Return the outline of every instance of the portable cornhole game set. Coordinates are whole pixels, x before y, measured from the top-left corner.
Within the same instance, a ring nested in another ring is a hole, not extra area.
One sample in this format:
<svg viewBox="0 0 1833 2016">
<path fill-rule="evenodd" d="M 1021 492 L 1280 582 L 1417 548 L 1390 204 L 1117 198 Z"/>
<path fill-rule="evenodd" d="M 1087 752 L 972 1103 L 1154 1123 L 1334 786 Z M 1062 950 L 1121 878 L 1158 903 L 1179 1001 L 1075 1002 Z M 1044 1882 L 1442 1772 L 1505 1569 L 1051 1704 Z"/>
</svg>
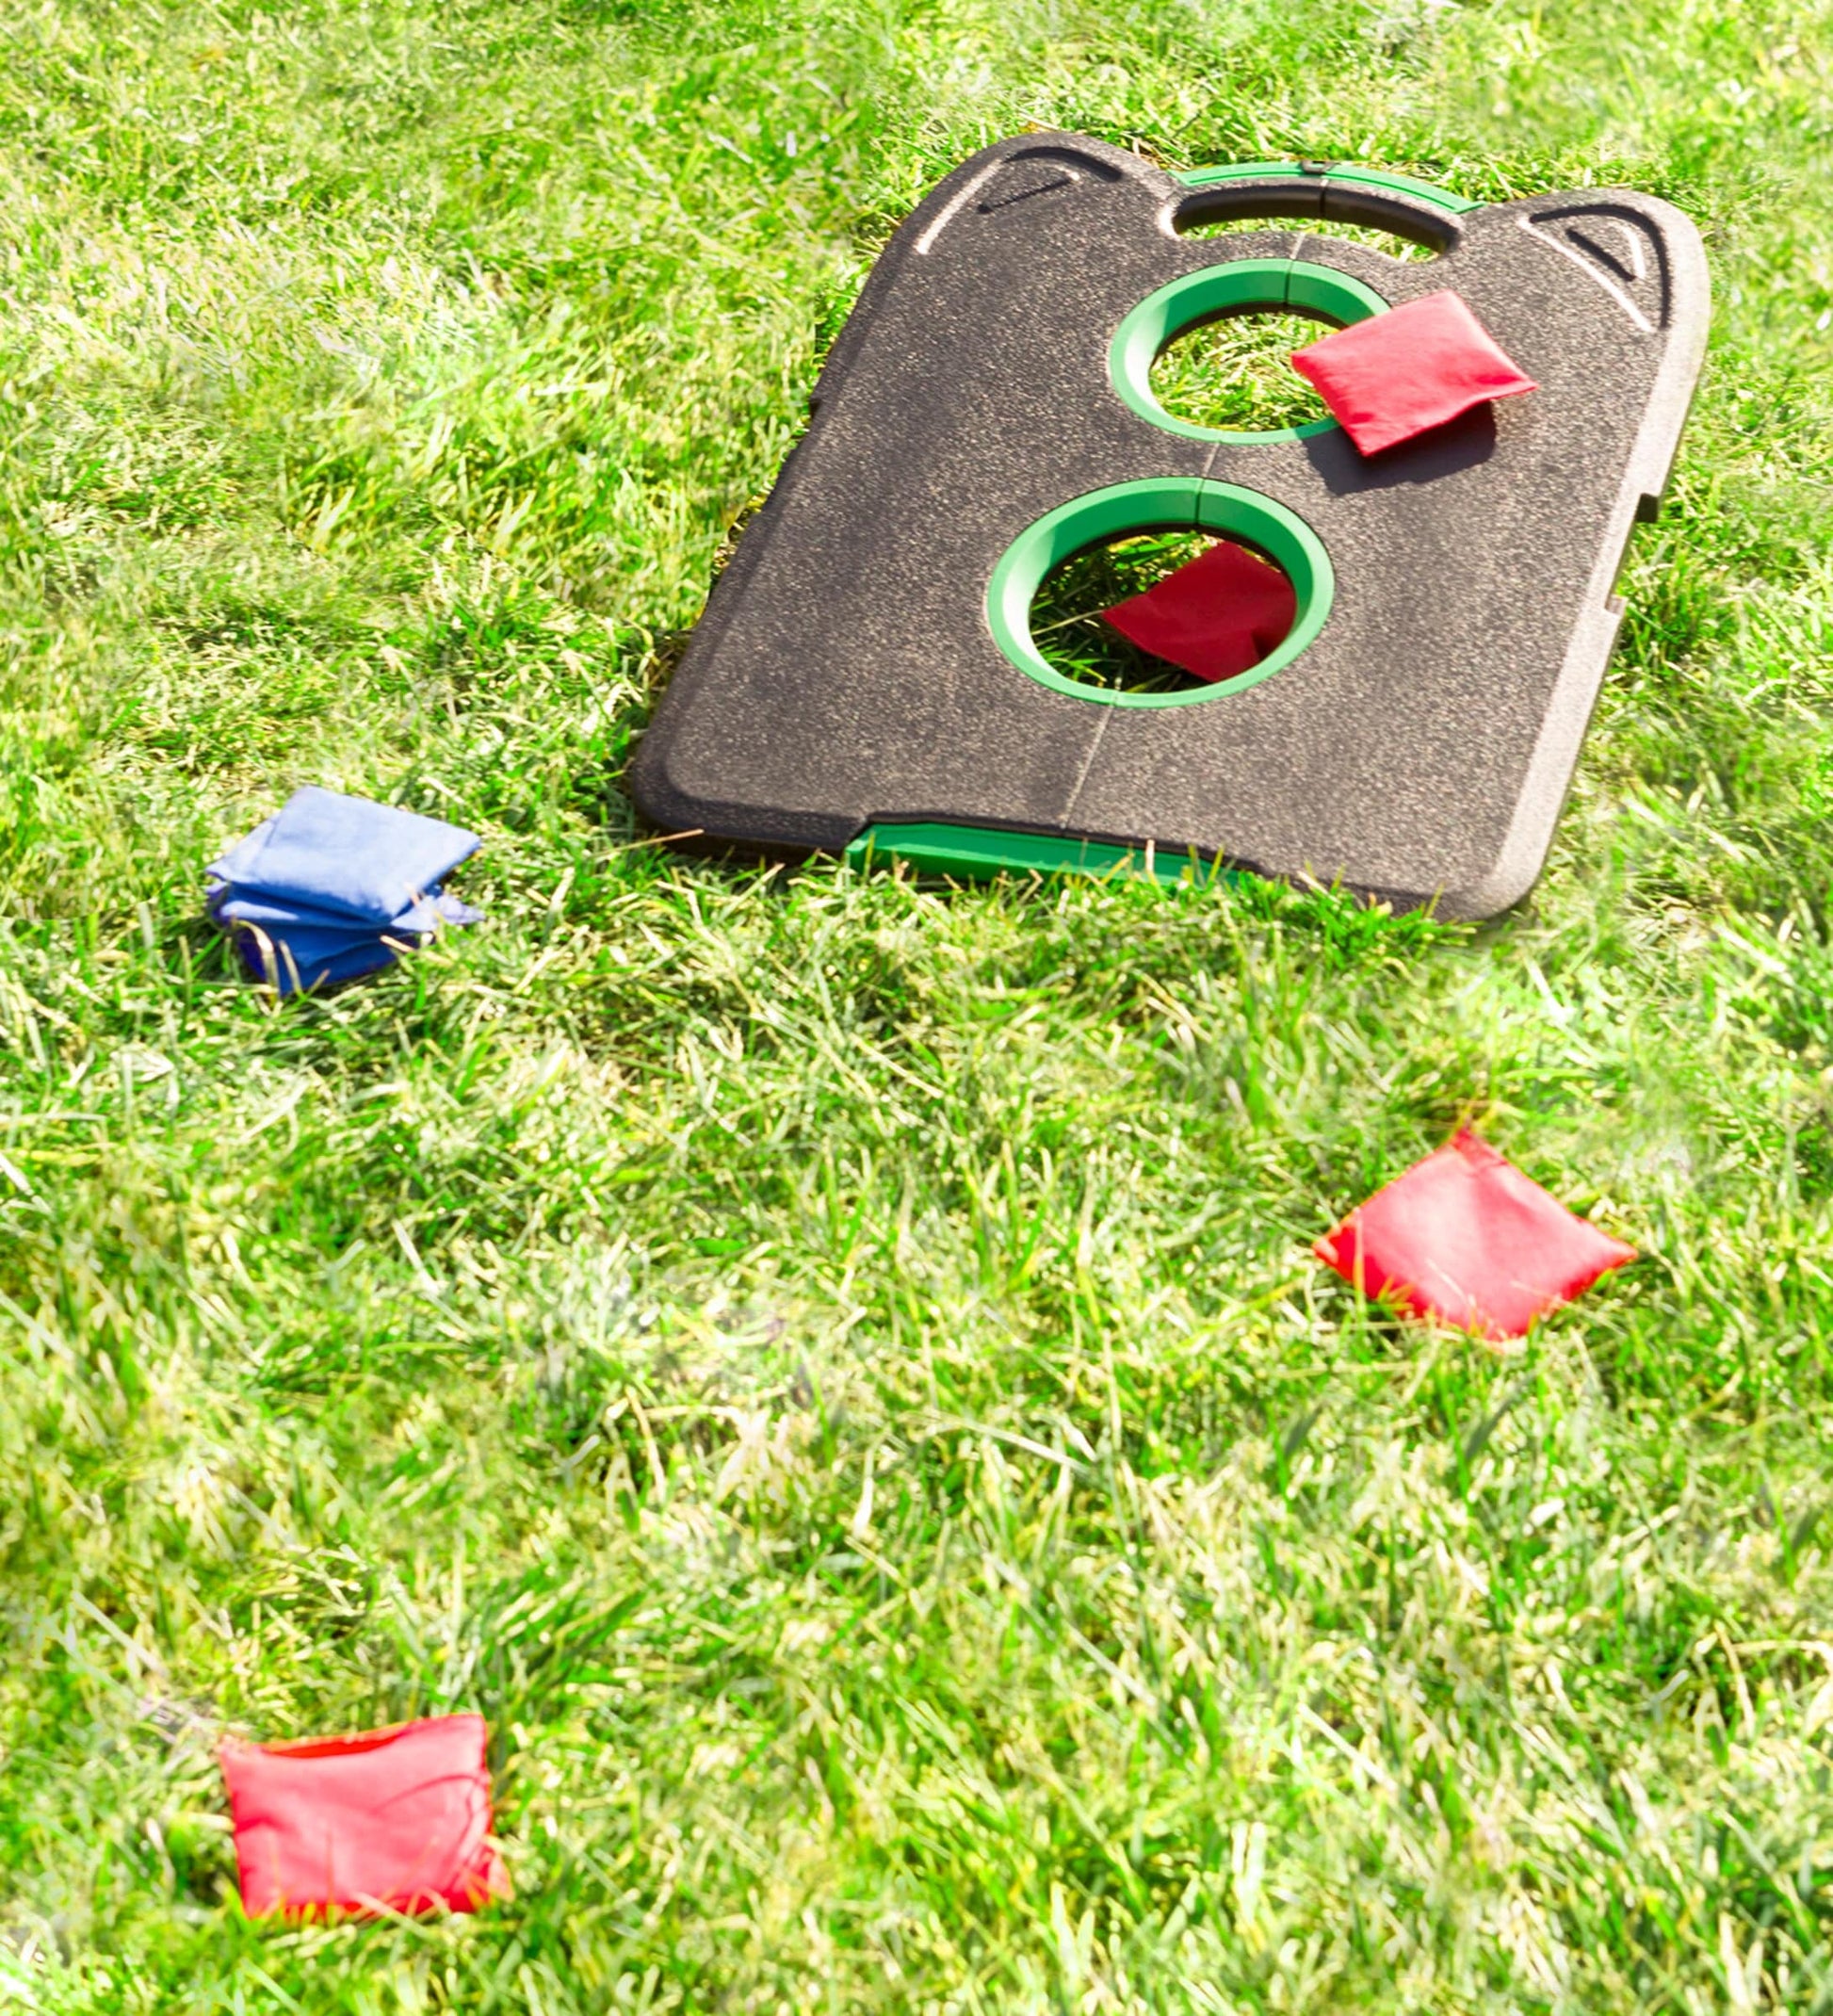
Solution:
<svg viewBox="0 0 1833 2016">
<path fill-rule="evenodd" d="M 1482 205 L 1412 179 L 1360 168 L 1257 163 L 1175 174 L 1089 138 L 1037 133 L 1001 142 L 965 162 L 916 208 L 879 260 L 817 383 L 809 426 L 722 577 L 633 766 L 638 805 L 661 830 L 766 855 L 851 852 L 955 872 L 1127 865 L 1176 877 L 1197 860 L 1322 882 L 1463 918 L 1498 913 L 1530 888 L 1542 865 L 1622 614 L 1612 589 L 1636 518 L 1655 512 L 1704 352 L 1709 285 L 1697 232 L 1679 210 L 1632 190 L 1585 188 Z M 1294 614 L 1273 648 L 1224 643 L 1185 691 L 1135 691 L 1065 676 L 1031 635 L 1032 597 L 1061 561 L 1126 534 L 1183 528 L 1243 548 L 1290 581 Z M 1309 368 L 1345 416 L 1257 434 L 1207 427 L 1166 411 L 1149 375 L 1164 348 L 1200 323 L 1264 310 L 1320 321 Z M 1306 220 L 1375 226 L 1431 250 L 1413 259 L 1305 228 Z"/>
<path fill-rule="evenodd" d="M 285 994 L 350 980 L 385 967 L 444 927 L 478 922 L 483 915 L 443 890 L 444 878 L 480 846 L 479 837 L 456 826 L 394 806 L 306 786 L 208 869 L 210 915 L 233 936 L 247 969 Z"/>
<path fill-rule="evenodd" d="M 1574 1299 L 1605 1273 L 1636 1260 L 1636 1251 L 1578 1216 L 1468 1129 L 1369 1199 L 1316 1245 L 1316 1255 L 1364 1294 L 1391 1303 L 1400 1312 L 1502 1341 L 1520 1337 L 1542 1316 Z"/>
<path fill-rule="evenodd" d="M 241 1898 L 249 1915 L 315 1916 L 447 1910 L 468 1913 L 510 1889 L 491 1831 L 492 1810 L 486 1725 L 478 1715 L 435 1717 L 360 1735 L 266 1745 L 226 1741 L 219 1757 L 231 1802 Z"/>
</svg>

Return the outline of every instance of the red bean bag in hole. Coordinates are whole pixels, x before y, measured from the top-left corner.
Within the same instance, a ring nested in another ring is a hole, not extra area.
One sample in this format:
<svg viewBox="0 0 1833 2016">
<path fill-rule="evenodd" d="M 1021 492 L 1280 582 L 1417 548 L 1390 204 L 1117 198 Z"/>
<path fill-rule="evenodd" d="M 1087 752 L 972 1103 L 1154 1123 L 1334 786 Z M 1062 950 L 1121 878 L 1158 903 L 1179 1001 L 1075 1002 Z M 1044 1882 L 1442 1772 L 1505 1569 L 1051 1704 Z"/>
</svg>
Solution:
<svg viewBox="0 0 1833 2016">
<path fill-rule="evenodd" d="M 1363 455 L 1371 455 L 1449 422 L 1481 403 L 1536 390 L 1536 385 L 1503 352 L 1459 295 L 1445 289 L 1335 332 L 1291 356 L 1292 366 L 1310 382 Z"/>
<path fill-rule="evenodd" d="M 1573 1299 L 1606 1272 L 1635 1260 L 1636 1252 L 1576 1214 L 1467 1130 L 1358 1207 L 1314 1248 L 1315 1255 L 1366 1294 L 1390 1301 L 1406 1314 L 1443 1322 L 1495 1341 L 1518 1338 L 1543 1314 Z"/>
<path fill-rule="evenodd" d="M 1221 540 L 1143 593 L 1101 611 L 1104 620 L 1136 645 L 1209 683 L 1233 677 L 1259 663 L 1287 638 L 1296 617 L 1296 594 L 1290 580 L 1276 567 L 1236 543 Z"/>
<path fill-rule="evenodd" d="M 507 1876 L 491 1838 L 491 1785 L 485 1756 L 486 1728 L 479 1715 L 454 1715 L 343 1738 L 257 1745 L 227 1740 L 219 1752 L 232 1807 L 242 1902 L 250 1916 L 475 1910 L 491 1896 L 509 1894 Z"/>
</svg>

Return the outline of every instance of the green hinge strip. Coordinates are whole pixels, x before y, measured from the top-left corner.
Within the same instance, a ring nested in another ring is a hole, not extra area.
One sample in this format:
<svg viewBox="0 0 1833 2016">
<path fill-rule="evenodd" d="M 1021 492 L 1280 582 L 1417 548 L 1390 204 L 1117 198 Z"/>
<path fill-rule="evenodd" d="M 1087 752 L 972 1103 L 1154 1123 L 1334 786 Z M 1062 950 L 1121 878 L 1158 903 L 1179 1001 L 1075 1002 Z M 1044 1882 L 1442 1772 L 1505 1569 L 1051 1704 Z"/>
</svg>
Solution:
<svg viewBox="0 0 1833 2016">
<path fill-rule="evenodd" d="M 1192 188 L 1241 180 L 1268 178 L 1298 178 L 1326 186 L 1334 181 L 1406 195 L 1454 216 L 1484 207 L 1483 203 L 1418 179 L 1384 171 L 1367 170 L 1352 165 L 1331 164 L 1321 170 L 1293 162 L 1255 162 L 1230 166 L 1215 166 L 1177 172 L 1176 179 Z"/>
<path fill-rule="evenodd" d="M 1079 874 L 1100 878 L 1150 879 L 1164 885 L 1229 886 L 1236 879 L 1231 871 L 1195 854 L 1099 842 L 1067 835 L 1048 835 L 935 822 L 882 823 L 868 827 L 843 850 L 843 859 L 858 867 L 901 861 L 918 871 L 966 881 L 985 881 L 1002 874 L 1035 875 Z"/>
</svg>

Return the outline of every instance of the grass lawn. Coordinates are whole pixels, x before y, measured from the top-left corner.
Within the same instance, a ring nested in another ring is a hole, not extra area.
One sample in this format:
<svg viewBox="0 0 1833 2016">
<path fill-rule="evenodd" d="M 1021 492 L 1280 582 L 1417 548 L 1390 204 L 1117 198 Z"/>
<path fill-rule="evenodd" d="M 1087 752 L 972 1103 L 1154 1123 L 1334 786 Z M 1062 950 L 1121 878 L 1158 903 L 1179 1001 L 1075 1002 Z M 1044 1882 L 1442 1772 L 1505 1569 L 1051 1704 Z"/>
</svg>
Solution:
<svg viewBox="0 0 1833 2016">
<path fill-rule="evenodd" d="M 0 2004 L 35 2012 L 1157 2011 L 1693 2012 L 1833 2008 L 1833 995 L 1829 422 L 1833 420 L 1833 21 L 1798 0 L 0 0 Z M 675 859 L 638 832 L 619 779 L 735 521 L 793 442 L 820 352 L 897 219 L 964 153 L 1033 122 L 1084 129 L 1178 166 L 1273 155 L 1355 156 L 1485 197 L 1630 181 L 1692 211 L 1714 262 L 1714 345 L 1668 511 L 1633 546 L 1627 626 L 1547 877 L 1518 914 L 1470 932 L 1271 888 L 933 887 L 828 865 L 790 876 Z M 240 1919 L 214 1746 L 225 1729 L 277 1739 L 465 1707 L 489 1716 L 512 1902 L 468 1920 L 271 1931 Z M 308 780 L 452 817 L 487 837 L 458 886 L 491 919 L 365 986 L 283 1004 L 238 978 L 199 911 L 204 861 Z M 1646 1256 L 1510 1355 L 1389 1322 L 1306 1258 L 1319 1231 L 1464 1121 Z"/>
</svg>

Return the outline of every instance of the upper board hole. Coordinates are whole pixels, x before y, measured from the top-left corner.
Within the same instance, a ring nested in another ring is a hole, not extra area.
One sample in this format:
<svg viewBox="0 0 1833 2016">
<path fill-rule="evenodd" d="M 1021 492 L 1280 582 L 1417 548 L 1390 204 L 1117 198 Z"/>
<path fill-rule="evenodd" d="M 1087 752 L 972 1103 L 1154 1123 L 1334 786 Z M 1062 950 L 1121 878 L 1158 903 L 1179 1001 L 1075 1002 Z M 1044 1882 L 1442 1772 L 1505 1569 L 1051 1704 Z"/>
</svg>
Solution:
<svg viewBox="0 0 1833 2016">
<path fill-rule="evenodd" d="M 1110 348 L 1110 381 L 1122 402 L 1155 426 L 1192 438 L 1241 444 L 1290 440 L 1335 426 L 1288 366 L 1291 350 L 1307 346 L 1317 334 L 1300 317 L 1338 328 L 1386 311 L 1387 301 L 1367 285 L 1337 269 L 1296 259 L 1264 258 L 1229 261 L 1181 276 L 1154 291 L 1121 319 Z M 1306 415 L 1297 426 L 1244 427 L 1198 420 L 1164 402 L 1165 391 L 1176 401 L 1218 404 L 1233 415 L 1280 405 Z M 1247 317 L 1259 327 L 1180 343 L 1195 332 Z"/>
<path fill-rule="evenodd" d="M 1330 418 L 1317 391 L 1291 367 L 1290 355 L 1318 340 L 1332 326 L 1297 314 L 1253 310 L 1201 323 L 1178 333 L 1155 360 L 1149 377 L 1150 389 L 1165 412 L 1205 429 L 1258 431 L 1302 427 Z"/>
</svg>

